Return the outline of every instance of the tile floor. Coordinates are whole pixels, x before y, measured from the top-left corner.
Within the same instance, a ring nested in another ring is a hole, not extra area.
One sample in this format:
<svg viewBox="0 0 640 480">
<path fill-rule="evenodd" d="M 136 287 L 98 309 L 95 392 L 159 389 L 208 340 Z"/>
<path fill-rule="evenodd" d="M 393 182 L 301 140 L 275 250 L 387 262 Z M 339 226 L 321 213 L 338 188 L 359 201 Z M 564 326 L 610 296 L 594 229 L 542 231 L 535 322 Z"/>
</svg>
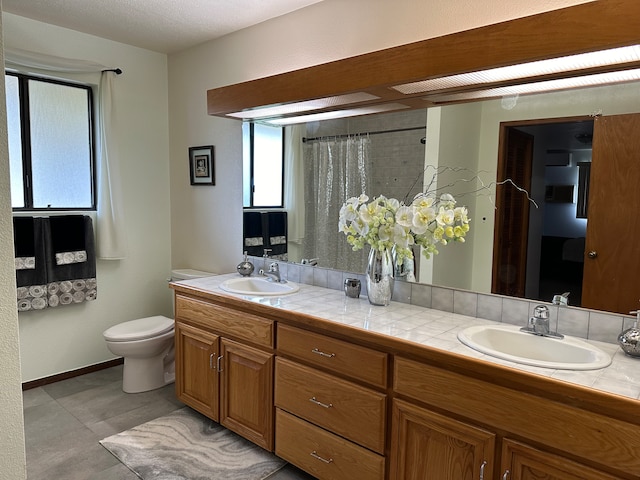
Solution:
<svg viewBox="0 0 640 480">
<path fill-rule="evenodd" d="M 173 384 L 158 390 L 137 394 L 126 394 L 121 391 L 122 365 L 28 390 L 23 393 L 28 480 L 134 480 L 139 479 L 97 442 L 104 438 L 167 414 L 183 405 L 175 396 Z M 288 464 L 284 469 L 271 476 L 268 480 L 314 480 L 310 477 Z"/>
</svg>

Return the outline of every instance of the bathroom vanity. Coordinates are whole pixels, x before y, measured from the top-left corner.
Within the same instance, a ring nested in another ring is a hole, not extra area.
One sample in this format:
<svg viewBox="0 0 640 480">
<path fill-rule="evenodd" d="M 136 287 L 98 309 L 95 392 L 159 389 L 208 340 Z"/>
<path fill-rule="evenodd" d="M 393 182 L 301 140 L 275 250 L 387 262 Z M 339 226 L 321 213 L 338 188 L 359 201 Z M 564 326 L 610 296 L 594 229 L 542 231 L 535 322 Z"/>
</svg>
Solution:
<svg viewBox="0 0 640 480">
<path fill-rule="evenodd" d="M 638 400 L 533 373 L 518 366 L 444 348 L 427 340 L 405 341 L 394 323 L 421 322 L 439 312 L 412 306 L 372 307 L 365 298 L 352 300 L 339 291 L 303 285 L 297 294 L 280 297 L 252 297 L 229 294 L 218 287 L 231 274 L 170 284 L 175 292 L 176 346 L 176 387 L 178 397 L 188 405 L 321 480 L 363 479 L 514 480 L 604 480 L 640 478 L 640 406 Z"/>
</svg>

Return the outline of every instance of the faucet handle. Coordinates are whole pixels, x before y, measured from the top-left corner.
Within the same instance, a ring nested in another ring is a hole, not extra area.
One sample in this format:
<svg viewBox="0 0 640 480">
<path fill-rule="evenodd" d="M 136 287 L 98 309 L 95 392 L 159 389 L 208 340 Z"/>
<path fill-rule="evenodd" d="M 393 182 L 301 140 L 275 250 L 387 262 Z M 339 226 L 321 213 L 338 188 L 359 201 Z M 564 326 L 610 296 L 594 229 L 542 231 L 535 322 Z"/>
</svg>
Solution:
<svg viewBox="0 0 640 480">
<path fill-rule="evenodd" d="M 279 270 L 279 264 L 276 262 L 274 262 L 269 265 L 269 272 L 278 272 Z"/>
<path fill-rule="evenodd" d="M 268 258 L 269 254 L 272 250 L 272 249 L 265 248 L 264 250 L 263 248 L 263 256 L 264 258 Z"/>
<path fill-rule="evenodd" d="M 539 305 L 534 308 L 534 317 L 537 318 L 544 319 L 548 319 L 549 317 L 549 308 L 543 305 Z"/>
</svg>

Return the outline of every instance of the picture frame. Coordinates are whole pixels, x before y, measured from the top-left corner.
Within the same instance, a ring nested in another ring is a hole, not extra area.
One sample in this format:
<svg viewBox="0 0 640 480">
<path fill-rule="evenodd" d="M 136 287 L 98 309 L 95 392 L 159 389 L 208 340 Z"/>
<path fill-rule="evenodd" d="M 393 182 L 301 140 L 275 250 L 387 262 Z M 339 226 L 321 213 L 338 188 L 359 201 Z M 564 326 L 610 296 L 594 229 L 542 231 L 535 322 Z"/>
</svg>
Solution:
<svg viewBox="0 0 640 480">
<path fill-rule="evenodd" d="M 209 145 L 207 146 L 198 146 L 189 148 L 190 185 L 215 185 L 215 173 L 214 150 L 214 146 Z"/>
</svg>

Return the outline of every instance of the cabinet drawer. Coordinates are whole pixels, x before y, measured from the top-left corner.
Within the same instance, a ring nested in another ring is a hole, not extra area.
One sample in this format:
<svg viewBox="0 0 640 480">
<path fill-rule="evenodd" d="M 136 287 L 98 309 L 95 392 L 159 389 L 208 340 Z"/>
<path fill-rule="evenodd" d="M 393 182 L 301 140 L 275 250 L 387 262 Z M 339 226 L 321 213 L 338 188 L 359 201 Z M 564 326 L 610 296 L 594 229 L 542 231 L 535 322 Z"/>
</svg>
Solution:
<svg viewBox="0 0 640 480">
<path fill-rule="evenodd" d="M 386 388 L 388 367 L 387 354 L 322 335 L 286 325 L 278 325 L 278 334 L 277 345 L 279 352 L 293 356 L 311 363 L 319 367 L 325 368 L 363 381 L 382 388 Z"/>
<path fill-rule="evenodd" d="M 386 395 L 298 364 L 281 358 L 276 358 L 276 369 L 275 404 L 281 408 L 379 453 L 384 453 Z"/>
<path fill-rule="evenodd" d="M 175 315 L 177 319 L 190 321 L 200 326 L 210 329 L 219 334 L 223 334 L 232 338 L 241 339 L 259 345 L 270 347 L 274 347 L 274 322 L 248 313 L 235 310 L 176 294 L 175 309 Z"/>
<path fill-rule="evenodd" d="M 276 443 L 275 454 L 295 465 L 321 480 L 343 480 L 347 479 L 370 480 L 383 480 L 385 470 L 385 462 L 383 457 L 285 412 L 276 408 Z"/>
</svg>

